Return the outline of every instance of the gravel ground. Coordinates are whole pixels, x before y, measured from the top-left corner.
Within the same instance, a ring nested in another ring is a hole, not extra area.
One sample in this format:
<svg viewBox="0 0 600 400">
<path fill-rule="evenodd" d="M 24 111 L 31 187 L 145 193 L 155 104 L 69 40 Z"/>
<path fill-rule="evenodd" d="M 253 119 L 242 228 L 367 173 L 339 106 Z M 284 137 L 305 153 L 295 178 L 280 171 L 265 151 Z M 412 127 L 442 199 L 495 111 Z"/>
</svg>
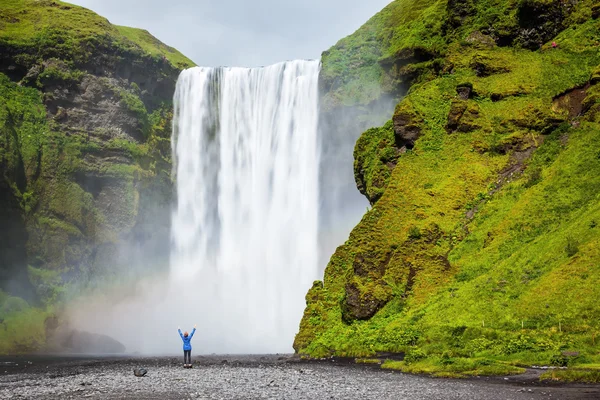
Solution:
<svg viewBox="0 0 600 400">
<path fill-rule="evenodd" d="M 213 357 L 195 357 L 194 369 L 182 369 L 180 358 L 94 358 L 22 357 L 18 359 L 0 359 L 0 399 L 228 399 L 409 399 L 413 400 L 430 399 L 503 399 L 600 399 L 600 386 L 588 385 L 542 385 L 537 382 L 535 371 L 521 377 L 505 378 L 476 378 L 465 380 L 436 379 L 381 370 L 373 367 L 327 362 L 301 362 L 286 356 Z M 146 368 L 149 372 L 143 377 L 134 377 L 133 368 Z"/>
</svg>

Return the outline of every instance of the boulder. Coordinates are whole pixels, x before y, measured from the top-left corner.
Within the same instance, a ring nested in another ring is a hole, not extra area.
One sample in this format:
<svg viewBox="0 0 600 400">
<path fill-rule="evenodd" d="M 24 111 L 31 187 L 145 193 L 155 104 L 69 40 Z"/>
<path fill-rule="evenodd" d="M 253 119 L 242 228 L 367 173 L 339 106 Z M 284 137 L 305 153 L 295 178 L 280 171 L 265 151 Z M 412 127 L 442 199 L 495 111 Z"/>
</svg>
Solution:
<svg viewBox="0 0 600 400">
<path fill-rule="evenodd" d="M 395 134 L 396 147 L 400 149 L 402 148 L 411 149 L 414 147 L 415 143 L 421 134 L 421 128 L 420 124 L 424 121 L 416 112 L 412 106 L 408 101 L 403 101 L 397 107 L 393 117 L 393 126 Z"/>
<path fill-rule="evenodd" d="M 59 328 L 53 332 L 48 341 L 52 350 L 60 352 L 86 354 L 119 354 L 124 353 L 126 349 L 123 344 L 107 335 L 92 333 L 75 329 L 65 328 Z"/>
</svg>

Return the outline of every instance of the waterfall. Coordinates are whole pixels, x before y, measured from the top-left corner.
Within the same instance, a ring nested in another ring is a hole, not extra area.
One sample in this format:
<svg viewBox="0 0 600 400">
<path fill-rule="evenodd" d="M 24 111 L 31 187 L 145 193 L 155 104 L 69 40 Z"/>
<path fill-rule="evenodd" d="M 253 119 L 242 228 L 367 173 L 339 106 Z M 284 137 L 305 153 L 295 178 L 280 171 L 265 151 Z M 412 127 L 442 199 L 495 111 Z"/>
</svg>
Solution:
<svg viewBox="0 0 600 400">
<path fill-rule="evenodd" d="M 172 146 L 177 199 L 172 221 L 171 282 L 189 321 L 203 326 L 201 343 L 204 350 L 217 353 L 289 352 L 305 306 L 304 297 L 313 280 L 318 278 L 318 253 L 319 161 L 317 133 L 319 61 L 292 61 L 261 68 L 194 68 L 181 72 L 175 92 Z"/>
</svg>

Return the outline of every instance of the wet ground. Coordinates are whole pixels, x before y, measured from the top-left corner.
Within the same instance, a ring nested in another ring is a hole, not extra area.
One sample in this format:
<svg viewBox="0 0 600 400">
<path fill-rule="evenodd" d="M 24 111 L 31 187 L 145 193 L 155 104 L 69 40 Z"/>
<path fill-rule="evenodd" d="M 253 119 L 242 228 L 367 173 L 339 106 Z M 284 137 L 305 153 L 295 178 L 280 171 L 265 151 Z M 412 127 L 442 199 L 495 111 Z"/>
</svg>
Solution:
<svg viewBox="0 0 600 400">
<path fill-rule="evenodd" d="M 600 399 L 600 385 L 579 385 L 539 384 L 537 371 L 531 371 L 521 376 L 506 378 L 474 378 L 466 380 L 439 379 L 381 370 L 371 366 L 357 365 L 338 361 L 304 362 L 289 356 L 270 355 L 266 356 L 208 356 L 194 357 L 194 369 L 183 369 L 180 358 L 170 357 L 140 358 L 136 357 L 121 357 L 117 358 L 26 356 L 15 358 L 0 358 L 0 399 L 300 399 L 409 399 L 413 400 L 436 399 L 487 399 L 491 400 L 532 399 Z M 147 369 L 145 377 L 136 377 L 132 371 L 137 368 Z"/>
</svg>

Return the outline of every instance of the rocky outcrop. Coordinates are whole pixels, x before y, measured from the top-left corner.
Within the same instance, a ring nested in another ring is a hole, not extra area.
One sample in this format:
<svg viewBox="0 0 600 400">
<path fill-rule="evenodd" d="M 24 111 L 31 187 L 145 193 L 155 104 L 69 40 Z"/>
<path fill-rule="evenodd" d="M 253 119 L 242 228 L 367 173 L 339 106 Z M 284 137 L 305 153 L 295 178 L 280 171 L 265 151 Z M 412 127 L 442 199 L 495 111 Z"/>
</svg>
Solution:
<svg viewBox="0 0 600 400">
<path fill-rule="evenodd" d="M 448 121 L 446 125 L 447 132 L 469 132 L 482 127 L 477 122 L 480 111 L 478 103 L 455 99 L 451 102 L 450 111 L 448 117 Z"/>
<path fill-rule="evenodd" d="M 124 345 L 118 341 L 106 335 L 102 335 L 63 327 L 57 329 L 49 332 L 47 340 L 47 349 L 52 352 L 68 353 L 72 354 L 101 355 L 112 355 L 124 353 L 126 349 Z"/>
<path fill-rule="evenodd" d="M 423 121 L 421 117 L 415 111 L 410 102 L 401 102 L 397 107 L 392 119 L 394 128 L 396 147 L 400 149 L 411 149 L 414 147 L 415 143 L 421 134 L 421 124 Z"/>
</svg>

